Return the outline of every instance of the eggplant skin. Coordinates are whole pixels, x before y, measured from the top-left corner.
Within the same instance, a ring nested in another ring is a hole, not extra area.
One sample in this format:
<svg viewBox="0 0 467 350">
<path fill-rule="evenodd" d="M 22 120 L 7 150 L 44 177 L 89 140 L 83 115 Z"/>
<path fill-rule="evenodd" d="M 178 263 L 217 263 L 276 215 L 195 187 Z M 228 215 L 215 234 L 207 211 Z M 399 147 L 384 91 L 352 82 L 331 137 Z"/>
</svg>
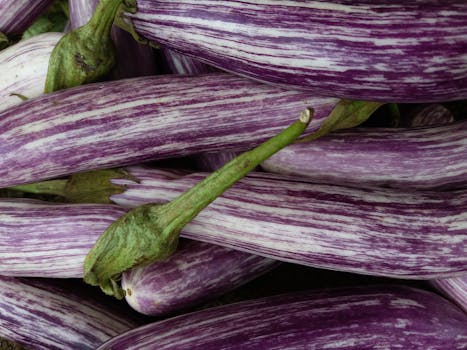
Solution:
<svg viewBox="0 0 467 350">
<path fill-rule="evenodd" d="M 54 1 L 52 0 L 0 0 L 0 32 L 7 34 L 19 35 L 38 17 L 40 16 L 43 11 Z"/>
<path fill-rule="evenodd" d="M 334 132 L 310 143 L 297 143 L 289 146 L 278 152 L 261 164 L 262 168 L 269 172 L 292 176 L 316 183 L 336 184 L 353 187 L 388 187 L 409 190 L 452 190 L 466 187 L 467 179 L 467 144 L 465 140 L 467 133 L 467 119 L 457 122 L 434 126 L 411 128 L 356 128 Z"/>
<path fill-rule="evenodd" d="M 137 317 L 128 313 L 128 309 L 118 307 L 100 294 L 96 295 L 94 290 L 88 289 L 77 281 L 62 281 L 58 280 L 17 278 L 0 276 L 0 337 L 17 342 L 28 349 L 43 350 L 57 350 L 70 349 L 89 350 L 93 349 L 114 336 L 143 324 Z"/>
<path fill-rule="evenodd" d="M 467 97 L 467 3 L 463 0 L 386 0 L 382 1 L 366 0 L 356 2 L 349 0 L 256 0 L 252 1 L 228 0 L 214 6 L 212 0 L 138 0 L 138 12 L 129 16 L 140 35 L 161 45 L 198 59 L 215 67 L 257 80 L 290 88 L 309 90 L 319 95 L 362 100 L 389 102 L 431 102 L 463 99 Z"/>
<path fill-rule="evenodd" d="M 98 350 L 156 349 L 161 350 L 178 349 L 202 350 L 219 349 L 227 350 L 234 349 L 335 349 L 344 350 L 379 349 L 400 349 L 449 350 L 462 349 L 467 345 L 467 315 L 443 298 L 431 292 L 402 286 L 374 286 L 320 291 L 302 292 L 240 302 L 191 313 L 146 325 L 118 336 L 102 345 Z"/>
<path fill-rule="evenodd" d="M 241 150 L 249 149 L 275 135 L 299 116 L 302 111 L 311 106 L 315 111 L 314 117 L 306 132 L 310 133 L 317 129 L 340 100 L 333 98 L 315 96 L 307 92 L 288 91 L 224 73 L 214 73 L 200 76 L 152 76 L 90 84 L 43 95 L 0 112 L 0 140 L 2 155 L 0 162 L 0 187 L 29 183 L 82 171 L 122 166 L 156 160 L 180 157 L 205 151 L 234 148 Z"/>
</svg>

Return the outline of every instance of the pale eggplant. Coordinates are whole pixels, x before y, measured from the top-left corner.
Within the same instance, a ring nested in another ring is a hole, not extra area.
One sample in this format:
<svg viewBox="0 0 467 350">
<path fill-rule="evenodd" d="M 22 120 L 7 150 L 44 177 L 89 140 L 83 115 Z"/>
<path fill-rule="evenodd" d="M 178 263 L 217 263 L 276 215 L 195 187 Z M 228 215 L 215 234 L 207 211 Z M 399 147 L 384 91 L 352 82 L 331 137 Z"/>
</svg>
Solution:
<svg viewBox="0 0 467 350">
<path fill-rule="evenodd" d="M 26 349 L 60 350 L 67 349 L 94 349 L 109 339 L 143 324 L 135 315 L 130 315 L 131 309 L 120 308 L 114 303 L 86 290 L 82 283 L 56 283 L 50 280 L 30 279 L 0 276 L 0 336 L 25 346 Z"/>
<path fill-rule="evenodd" d="M 138 0 L 137 13 L 126 15 L 140 35 L 161 45 L 197 59 L 221 69 L 257 80 L 294 89 L 304 89 L 320 95 L 354 99 L 388 102 L 430 102 L 467 99 L 467 3 L 463 0 L 364 1 L 340 0 L 270 0 L 252 1 L 228 0 L 214 6 L 211 0 Z"/>
<path fill-rule="evenodd" d="M 360 187 L 378 186 L 409 189 L 443 189 L 464 188 L 467 183 L 467 120 L 442 125 L 413 128 L 357 128 L 333 133 L 310 143 L 298 143 L 285 148 L 261 164 L 262 168 L 269 172 L 293 176 L 315 182 Z"/>
<path fill-rule="evenodd" d="M 122 287 L 126 292 L 126 300 L 131 307 L 142 314 L 157 316 L 185 309 L 217 297 L 246 283 L 278 266 L 280 262 L 275 260 L 234 250 L 216 245 L 201 242 L 186 240 L 181 240 L 176 252 L 168 260 L 154 263 L 144 267 L 136 268 L 127 272 L 122 275 Z"/>
<path fill-rule="evenodd" d="M 430 350 L 463 349 L 467 343 L 467 315 L 444 299 L 431 292 L 401 286 L 367 287 L 293 293 L 235 303 L 191 313 L 149 324 L 120 335 L 100 346 L 97 350 L 157 349 L 161 350 L 178 349 L 202 350 L 219 349 L 227 350 L 240 349 L 336 349 L 356 350 L 367 349 L 423 349 Z"/>
<path fill-rule="evenodd" d="M 467 239 L 467 195 L 465 190 L 445 192 L 425 192 L 397 191 L 386 189 L 363 189 L 314 184 L 278 175 L 256 172 L 245 177 L 207 207 L 181 230 L 182 237 L 219 245 L 278 260 L 327 269 L 371 275 L 413 279 L 430 279 L 455 277 L 467 273 L 467 255 L 465 251 Z M 148 203 L 165 203 L 175 198 L 205 177 L 206 173 L 188 173 L 181 171 L 160 170 L 129 166 L 126 170 L 129 176 L 118 176 L 111 182 L 124 187 L 109 198 L 121 207 L 110 205 L 54 205 L 41 202 L 27 202 L 10 199 L 0 201 L 1 216 L 0 225 L 0 275 L 76 277 L 82 276 L 84 256 L 109 224 L 123 215 L 123 207 L 131 208 Z"/>
<path fill-rule="evenodd" d="M 151 160 L 169 158 L 207 151 L 232 148 L 248 149 L 276 134 L 297 118 L 304 109 L 312 106 L 315 115 L 307 133 L 315 131 L 338 103 L 337 99 L 312 96 L 308 93 L 280 89 L 226 74 L 211 74 L 209 75 L 188 77 L 171 75 L 146 77 L 91 84 L 44 95 L 0 112 L 0 187 L 6 187 L 93 169 L 128 165 Z"/>
<path fill-rule="evenodd" d="M 445 279 L 439 279 L 431 281 L 431 285 L 433 286 L 447 297 L 455 303 L 467 313 L 467 275 L 462 275 L 462 276 Z"/>
<path fill-rule="evenodd" d="M 12 106 L 19 104 L 25 99 L 30 99 L 41 95 L 44 91 L 45 83 L 50 56 L 55 46 L 64 34 L 51 32 L 38 35 L 17 43 L 0 52 L 0 111 L 7 109 Z"/>
<path fill-rule="evenodd" d="M 0 31 L 8 35 L 21 35 L 37 17 L 39 17 L 45 8 L 51 4 L 52 4 L 53 0 L 0 0 Z"/>
</svg>

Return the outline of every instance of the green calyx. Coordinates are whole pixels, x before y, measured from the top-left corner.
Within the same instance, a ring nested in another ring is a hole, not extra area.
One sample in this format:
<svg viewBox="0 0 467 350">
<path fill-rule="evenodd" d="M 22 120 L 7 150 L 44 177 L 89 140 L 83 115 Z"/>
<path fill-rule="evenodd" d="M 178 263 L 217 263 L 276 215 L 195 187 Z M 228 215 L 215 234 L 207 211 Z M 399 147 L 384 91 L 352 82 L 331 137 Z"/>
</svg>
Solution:
<svg viewBox="0 0 467 350">
<path fill-rule="evenodd" d="M 103 292 L 121 299 L 126 295 L 118 284 L 121 274 L 125 271 L 135 267 L 145 265 L 169 257 L 176 249 L 180 233 L 184 226 L 189 222 L 202 210 L 236 182 L 273 154 L 296 140 L 304 131 L 312 118 L 313 110 L 307 109 L 297 121 L 277 135 L 250 151 L 243 153 L 178 197 L 166 204 L 147 204 L 133 209 L 110 225 L 106 231 L 101 235 L 86 257 L 84 264 L 84 281 L 92 285 L 99 286 Z"/>
<path fill-rule="evenodd" d="M 322 123 L 318 131 L 299 140 L 299 142 L 308 142 L 316 139 L 336 130 L 351 128 L 360 124 L 367 120 L 378 108 L 384 104 L 380 102 L 358 101 L 342 99 L 334 108 L 328 117 Z"/>
<path fill-rule="evenodd" d="M 67 34 L 58 42 L 51 55 L 46 80 L 44 92 L 47 93 L 88 83 L 97 81 L 110 72 L 115 63 L 115 49 L 110 37 L 110 31 L 115 18 L 122 10 L 134 12 L 136 7 L 136 0 L 101 0 L 98 5 L 90 21 L 85 25 Z"/>
<path fill-rule="evenodd" d="M 45 194 L 59 196 L 71 203 L 91 203 L 112 204 L 110 196 L 125 192 L 125 186 L 121 185 L 117 185 L 112 182 L 113 179 L 127 179 L 138 183 L 138 180 L 123 169 L 105 169 L 73 174 L 70 178 L 66 179 L 51 180 L 16 186 L 8 189 L 35 194 Z"/>
</svg>

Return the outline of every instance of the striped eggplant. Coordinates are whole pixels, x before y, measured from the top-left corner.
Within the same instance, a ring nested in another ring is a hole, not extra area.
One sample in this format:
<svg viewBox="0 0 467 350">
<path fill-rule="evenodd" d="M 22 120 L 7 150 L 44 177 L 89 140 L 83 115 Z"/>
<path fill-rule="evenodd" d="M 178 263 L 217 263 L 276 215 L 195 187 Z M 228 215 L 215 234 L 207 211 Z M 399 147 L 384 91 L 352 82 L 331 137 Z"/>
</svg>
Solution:
<svg viewBox="0 0 467 350">
<path fill-rule="evenodd" d="M 467 261 L 466 247 L 467 197 L 465 190 L 445 192 L 402 192 L 386 189 L 363 189 L 314 184 L 278 175 L 257 172 L 251 173 L 219 197 L 183 228 L 181 233 L 183 237 L 219 245 L 279 260 L 327 269 L 398 278 L 429 279 L 455 277 L 466 273 Z M 27 203 L 3 199 L 0 203 L 0 274 L 26 276 L 57 276 L 65 270 L 67 276 L 80 277 L 85 253 L 108 225 L 122 214 L 122 209 L 116 206 L 74 205 L 59 206 L 36 202 Z M 175 198 L 205 176 L 201 173 L 151 169 L 140 167 L 128 167 L 126 175 L 115 176 L 112 183 L 123 187 L 110 197 L 112 201 L 122 207 L 134 207 L 147 203 L 163 203 Z M 76 184 L 78 194 L 90 192 Z M 95 174 L 93 183 L 103 183 Z M 98 188 L 94 187 L 91 193 L 99 193 Z M 108 189 L 99 189 L 108 196 Z"/>
<path fill-rule="evenodd" d="M 301 179 L 306 178 L 313 182 L 346 185 L 359 187 L 366 186 L 380 186 L 410 189 L 435 189 L 464 187 L 467 183 L 467 120 L 436 126 L 413 128 L 355 128 L 345 131 L 339 131 L 309 143 L 297 143 L 282 150 L 264 162 L 262 166 L 266 171 L 296 176 Z"/>
<path fill-rule="evenodd" d="M 43 11 L 54 1 L 52 0 L 0 0 L 0 32 L 13 35 L 19 35 L 23 33 L 37 17 L 39 17 Z"/>
<path fill-rule="evenodd" d="M 216 67 L 264 82 L 296 89 L 305 89 L 320 95 L 344 98 L 393 102 L 431 102 L 463 99 L 467 98 L 467 3 L 463 0 L 362 1 L 344 0 L 256 0 L 252 1 L 228 0 L 214 6 L 211 0 L 138 0 L 137 13 L 126 15 L 140 35 L 161 45 L 201 60 Z"/>
<path fill-rule="evenodd" d="M 109 339 L 143 324 L 135 315 L 131 315 L 126 308 L 122 308 L 86 290 L 82 284 L 74 283 L 69 286 L 63 283 L 56 283 L 50 280 L 46 280 L 5 277 L 1 276 L 0 281 L 0 336 L 25 346 L 28 349 L 60 350 L 67 349 L 94 349 Z"/>
<path fill-rule="evenodd" d="M 462 275 L 462 276 L 445 279 L 439 279 L 431 281 L 431 285 L 445 295 L 454 302 L 467 313 L 467 275 Z"/>
<path fill-rule="evenodd" d="M 114 26 L 111 31 L 111 37 L 115 46 L 116 54 L 116 64 L 111 73 L 112 78 L 116 80 L 120 79 L 157 74 L 156 59 L 153 50 L 150 46 L 137 43 L 130 34 L 119 28 Z M 86 24 L 90 20 L 99 0 L 69 0 L 69 8 L 70 28 L 74 30 Z"/>
<path fill-rule="evenodd" d="M 114 221 L 124 213 L 125 209 L 115 206 L 100 206 L 83 204 L 79 206 L 55 204 L 25 199 L 1 199 L 0 204 L 0 236 L 2 241 L 0 245 L 0 275 L 14 276 L 63 278 L 83 278 L 83 264 L 85 256 L 102 232 Z"/>
<path fill-rule="evenodd" d="M 43 94 L 48 66 L 51 53 L 58 41 L 63 37 L 63 33 L 44 33 L 19 42 L 0 52 L 0 111 L 21 103 L 24 98 L 33 98 Z"/>
<path fill-rule="evenodd" d="M 274 260 L 206 243 L 186 240 L 181 240 L 176 252 L 168 260 L 133 269 L 122 275 L 122 287 L 126 292 L 126 300 L 131 307 L 142 314 L 151 315 L 160 315 L 183 309 L 217 297 L 252 280 L 278 266 L 279 262 Z"/>
<path fill-rule="evenodd" d="M 312 291 L 281 295 L 231 304 L 191 313 L 149 324 L 120 335 L 100 346 L 98 350 L 158 349 L 162 350 L 177 349 L 203 350 L 218 349 L 329 349 L 350 350 L 373 349 L 424 349 L 428 350 L 463 349 L 467 344 L 467 316 L 444 299 L 430 292 L 399 286 L 387 286 L 347 289 L 338 289 L 323 291 Z"/>
<path fill-rule="evenodd" d="M 332 98 L 314 97 L 307 93 L 292 91 L 271 87 L 227 74 L 212 74 L 208 75 L 188 77 L 171 75 L 147 77 L 91 84 L 41 96 L 0 112 L 0 188 L 92 169 L 127 165 L 151 160 L 168 158 L 208 151 L 233 148 L 247 149 L 270 137 L 289 124 L 308 106 L 314 107 L 315 115 L 308 132 L 315 131 L 340 100 Z"/>
</svg>

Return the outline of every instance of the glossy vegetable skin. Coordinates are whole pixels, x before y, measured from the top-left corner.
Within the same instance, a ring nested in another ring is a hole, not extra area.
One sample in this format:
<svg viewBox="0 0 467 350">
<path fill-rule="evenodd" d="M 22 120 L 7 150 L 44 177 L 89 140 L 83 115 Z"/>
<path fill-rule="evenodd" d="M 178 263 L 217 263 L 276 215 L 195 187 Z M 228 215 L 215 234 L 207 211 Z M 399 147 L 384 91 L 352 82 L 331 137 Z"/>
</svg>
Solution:
<svg viewBox="0 0 467 350">
<path fill-rule="evenodd" d="M 191 313 L 147 325 L 118 336 L 102 345 L 98 350 L 157 349 L 163 350 L 176 349 L 204 350 L 217 349 L 296 349 L 300 348 L 348 350 L 373 349 L 427 349 L 431 350 L 462 349 L 467 341 L 467 315 L 444 299 L 430 292 L 404 287 L 394 287 L 386 286 L 296 293 L 241 302 Z"/>
<path fill-rule="evenodd" d="M 467 99 L 467 3 L 462 0 L 364 1 L 340 0 L 271 0 L 251 1 L 229 0 L 212 7 L 211 0 L 138 0 L 138 11 L 134 14 L 128 14 L 139 34 L 168 48 L 193 57 L 224 70 L 257 80 L 294 89 L 303 89 L 319 95 L 362 100 L 389 102 L 429 102 Z"/>
</svg>

